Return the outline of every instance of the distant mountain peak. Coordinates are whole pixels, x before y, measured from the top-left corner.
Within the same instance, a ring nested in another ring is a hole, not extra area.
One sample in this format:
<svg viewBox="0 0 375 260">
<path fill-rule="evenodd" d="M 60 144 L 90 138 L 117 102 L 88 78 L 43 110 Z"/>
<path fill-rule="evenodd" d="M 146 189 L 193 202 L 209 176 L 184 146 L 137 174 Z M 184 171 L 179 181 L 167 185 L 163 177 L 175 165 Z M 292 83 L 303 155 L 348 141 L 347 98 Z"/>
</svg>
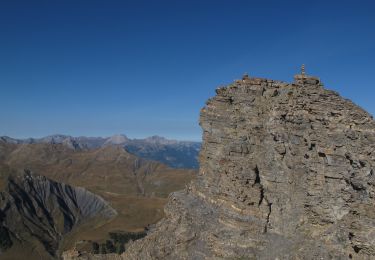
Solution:
<svg viewBox="0 0 375 260">
<path fill-rule="evenodd" d="M 54 134 L 56 135 L 52 135 L 41 138 L 40 139 L 42 142 L 46 142 L 50 143 L 48 142 L 55 143 L 62 143 L 65 139 L 70 138 L 70 136 L 59 134 Z"/>
<path fill-rule="evenodd" d="M 126 143 L 129 139 L 126 135 L 121 134 L 118 134 L 114 135 L 108 138 L 107 139 L 105 143 L 105 145 L 112 144 L 117 145 Z"/>
<path fill-rule="evenodd" d="M 144 139 L 143 140 L 150 143 L 167 144 L 174 144 L 178 142 L 179 141 L 168 139 L 167 139 L 164 137 L 159 136 L 157 135 L 153 135 L 155 136 L 151 136 Z"/>
<path fill-rule="evenodd" d="M 8 143 L 17 144 L 19 143 L 19 140 L 6 136 L 1 136 L 0 138 L 0 142 Z"/>
</svg>

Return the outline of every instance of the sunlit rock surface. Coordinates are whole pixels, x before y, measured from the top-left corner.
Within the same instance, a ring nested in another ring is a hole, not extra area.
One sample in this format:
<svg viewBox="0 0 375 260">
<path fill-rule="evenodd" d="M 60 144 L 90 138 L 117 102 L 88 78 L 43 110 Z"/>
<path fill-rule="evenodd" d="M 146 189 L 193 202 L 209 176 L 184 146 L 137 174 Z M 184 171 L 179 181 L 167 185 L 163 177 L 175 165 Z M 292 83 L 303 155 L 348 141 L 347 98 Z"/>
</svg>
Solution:
<svg viewBox="0 0 375 260">
<path fill-rule="evenodd" d="M 200 123 L 204 131 L 199 175 L 184 191 L 173 193 L 165 209 L 166 217 L 155 226 L 145 238 L 134 242 L 121 257 L 125 259 L 351 259 L 375 259 L 375 204 L 374 193 L 375 177 L 373 168 L 375 163 L 375 123 L 372 116 L 350 101 L 339 96 L 336 92 L 324 89 L 318 78 L 302 75 L 296 75 L 294 82 L 290 83 L 258 78 L 245 77 L 228 86 L 217 89 L 217 95 L 209 100 L 201 112 Z"/>
</svg>

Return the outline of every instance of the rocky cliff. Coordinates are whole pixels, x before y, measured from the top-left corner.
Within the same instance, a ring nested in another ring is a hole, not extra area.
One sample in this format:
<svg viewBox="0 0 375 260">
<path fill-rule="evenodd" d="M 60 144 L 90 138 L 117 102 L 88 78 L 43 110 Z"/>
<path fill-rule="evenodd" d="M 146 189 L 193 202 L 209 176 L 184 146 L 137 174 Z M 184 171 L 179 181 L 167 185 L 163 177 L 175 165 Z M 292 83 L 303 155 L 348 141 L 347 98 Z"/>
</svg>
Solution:
<svg viewBox="0 0 375 260">
<path fill-rule="evenodd" d="M 352 259 L 375 259 L 375 177 L 373 168 L 375 163 L 375 123 L 371 115 L 337 93 L 323 87 L 319 79 L 302 74 L 296 75 L 293 83 L 289 83 L 246 76 L 230 85 L 216 90 L 217 95 L 209 100 L 201 112 L 200 123 L 204 131 L 200 162 L 199 177 L 190 184 L 186 190 L 172 194 L 165 209 L 166 215 L 144 239 L 137 241 L 122 255 L 122 259 Z"/>
<path fill-rule="evenodd" d="M 59 255 L 58 251 L 65 236 L 71 231 L 78 228 L 83 224 L 87 225 L 90 221 L 95 219 L 97 225 L 99 220 L 104 221 L 113 218 L 117 213 L 106 201 L 83 188 L 75 187 L 52 181 L 43 176 L 34 175 L 27 171 L 23 174 L 6 171 L 2 168 L 0 172 L 0 235 L 1 239 L 0 246 L 0 259 L 7 259 L 48 259 L 58 257 Z"/>
</svg>

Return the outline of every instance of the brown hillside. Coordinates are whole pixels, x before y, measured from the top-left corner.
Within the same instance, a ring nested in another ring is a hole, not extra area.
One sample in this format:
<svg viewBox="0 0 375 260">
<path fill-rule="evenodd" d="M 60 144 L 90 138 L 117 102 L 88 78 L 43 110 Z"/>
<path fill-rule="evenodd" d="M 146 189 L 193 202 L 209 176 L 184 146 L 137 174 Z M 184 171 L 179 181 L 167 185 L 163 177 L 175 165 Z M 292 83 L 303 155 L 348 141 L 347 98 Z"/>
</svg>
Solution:
<svg viewBox="0 0 375 260">
<path fill-rule="evenodd" d="M 155 223 L 164 216 L 163 210 L 168 194 L 172 192 L 183 188 L 196 175 L 194 170 L 173 169 L 159 162 L 142 159 L 127 152 L 121 146 L 109 146 L 92 150 L 75 150 L 61 144 L 11 144 L 0 141 L 0 163 L 18 171 L 27 169 L 56 181 L 70 185 L 84 187 L 101 196 L 111 204 L 118 211 L 118 216 L 103 226 L 98 226 L 85 232 L 72 233 L 65 246 L 70 248 L 75 241 L 83 239 L 100 241 L 107 238 L 108 232 L 125 230 L 136 231 L 142 230 L 146 225 Z"/>
</svg>

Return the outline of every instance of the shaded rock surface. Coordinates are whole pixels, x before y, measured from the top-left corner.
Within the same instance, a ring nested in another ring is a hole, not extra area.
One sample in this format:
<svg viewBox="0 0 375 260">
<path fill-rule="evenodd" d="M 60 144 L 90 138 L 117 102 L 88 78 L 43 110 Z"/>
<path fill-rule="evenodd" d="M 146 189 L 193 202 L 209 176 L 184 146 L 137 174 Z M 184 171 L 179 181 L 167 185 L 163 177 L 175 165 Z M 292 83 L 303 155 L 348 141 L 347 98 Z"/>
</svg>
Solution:
<svg viewBox="0 0 375 260">
<path fill-rule="evenodd" d="M 217 89 L 217 95 L 209 100 L 201 112 L 200 123 L 204 131 L 200 162 L 199 176 L 183 191 L 171 194 L 165 210 L 166 218 L 159 222 L 144 239 L 135 241 L 122 256 L 122 259 L 356 259 L 375 259 L 375 200 L 374 195 L 375 177 L 373 168 L 375 163 L 375 123 L 371 115 L 350 101 L 339 96 L 336 92 L 325 89 L 317 78 L 297 74 L 294 83 L 289 83 L 265 79 L 245 77 L 228 86 Z"/>
<path fill-rule="evenodd" d="M 6 240 L 8 245 L 0 247 L 0 258 L 3 257 L 1 252 L 5 253 L 15 244 L 23 248 L 28 247 L 32 248 L 41 258 L 45 259 L 58 257 L 58 252 L 60 243 L 66 234 L 90 220 L 97 219 L 109 219 L 113 217 L 118 213 L 104 200 L 100 197 L 80 187 L 74 187 L 53 181 L 43 176 L 34 175 L 27 171 L 24 173 L 7 173 L 2 169 L 1 176 L 2 187 L 0 190 L 0 231 L 3 245 Z M 38 250 L 36 244 L 41 246 L 44 250 Z"/>
</svg>

